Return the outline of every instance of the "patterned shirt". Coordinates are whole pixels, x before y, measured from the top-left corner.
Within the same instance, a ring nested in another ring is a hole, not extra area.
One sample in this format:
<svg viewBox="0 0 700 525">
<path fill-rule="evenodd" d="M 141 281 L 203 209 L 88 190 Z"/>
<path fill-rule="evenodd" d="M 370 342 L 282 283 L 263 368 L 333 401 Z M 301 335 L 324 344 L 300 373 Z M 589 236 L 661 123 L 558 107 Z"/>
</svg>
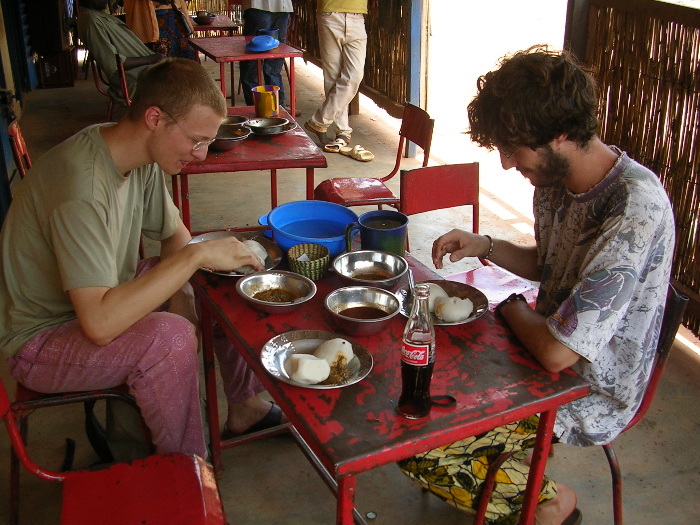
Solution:
<svg viewBox="0 0 700 525">
<path fill-rule="evenodd" d="M 575 195 L 563 186 L 537 189 L 534 196 L 535 226 L 539 265 L 543 270 L 536 310 L 547 317 L 547 326 L 554 337 L 582 357 L 572 368 L 591 384 L 591 395 L 559 408 L 555 432 L 562 442 L 584 446 L 609 443 L 623 430 L 638 408 L 651 372 L 668 286 L 675 236 L 673 215 L 668 197 L 655 174 L 616 149 L 619 157 L 615 165 L 602 181 L 589 191 Z"/>
</svg>

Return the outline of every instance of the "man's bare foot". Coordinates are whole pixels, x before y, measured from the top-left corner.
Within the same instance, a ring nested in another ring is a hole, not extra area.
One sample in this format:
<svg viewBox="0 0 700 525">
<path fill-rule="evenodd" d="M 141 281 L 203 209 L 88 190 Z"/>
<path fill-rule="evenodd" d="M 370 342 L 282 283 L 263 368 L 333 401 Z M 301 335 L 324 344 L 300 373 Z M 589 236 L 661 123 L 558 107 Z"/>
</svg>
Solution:
<svg viewBox="0 0 700 525">
<path fill-rule="evenodd" d="M 237 404 L 229 404 L 226 426 L 232 433 L 237 434 L 243 433 L 255 424 L 262 420 L 270 411 L 272 407 L 271 402 L 256 395 L 241 403 Z M 282 414 L 281 423 L 285 423 L 289 421 L 284 414 Z"/>
<path fill-rule="evenodd" d="M 567 520 L 576 509 L 577 499 L 574 491 L 567 486 L 557 482 L 557 495 L 551 500 L 545 503 L 538 505 L 535 514 L 535 525 L 562 525 L 565 521 L 569 521 L 572 525 L 576 523 L 576 520 L 571 521 Z"/>
</svg>

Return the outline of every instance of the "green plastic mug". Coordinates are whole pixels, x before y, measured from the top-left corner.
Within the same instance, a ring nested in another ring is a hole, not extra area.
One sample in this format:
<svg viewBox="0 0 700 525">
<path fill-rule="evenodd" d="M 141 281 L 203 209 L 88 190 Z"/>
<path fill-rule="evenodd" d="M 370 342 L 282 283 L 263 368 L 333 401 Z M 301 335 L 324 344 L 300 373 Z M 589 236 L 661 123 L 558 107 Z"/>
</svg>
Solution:
<svg viewBox="0 0 700 525">
<path fill-rule="evenodd" d="M 396 211 L 386 210 L 378 210 L 365 213 L 359 217 L 358 221 L 346 226 L 346 237 L 347 251 L 351 251 L 353 237 L 359 232 L 360 236 L 361 250 L 375 250 L 393 253 L 402 257 L 405 255 L 405 245 L 408 221 L 408 217 L 404 214 Z"/>
</svg>

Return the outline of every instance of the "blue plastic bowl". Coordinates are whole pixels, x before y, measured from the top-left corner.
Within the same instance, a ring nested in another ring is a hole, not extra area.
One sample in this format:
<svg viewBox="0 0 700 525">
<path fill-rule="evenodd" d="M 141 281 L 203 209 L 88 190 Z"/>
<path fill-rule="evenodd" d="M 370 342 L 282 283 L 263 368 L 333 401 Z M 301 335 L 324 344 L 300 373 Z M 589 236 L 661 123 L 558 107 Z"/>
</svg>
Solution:
<svg viewBox="0 0 700 525">
<path fill-rule="evenodd" d="M 357 214 L 350 209 L 338 204 L 324 201 L 308 200 L 310 201 L 296 201 L 283 204 L 275 208 L 268 214 L 262 216 L 259 220 L 260 224 L 270 226 L 276 243 L 286 252 L 293 246 L 303 243 L 313 243 L 325 246 L 329 249 L 331 259 L 346 251 L 345 228 L 358 220 Z"/>
</svg>

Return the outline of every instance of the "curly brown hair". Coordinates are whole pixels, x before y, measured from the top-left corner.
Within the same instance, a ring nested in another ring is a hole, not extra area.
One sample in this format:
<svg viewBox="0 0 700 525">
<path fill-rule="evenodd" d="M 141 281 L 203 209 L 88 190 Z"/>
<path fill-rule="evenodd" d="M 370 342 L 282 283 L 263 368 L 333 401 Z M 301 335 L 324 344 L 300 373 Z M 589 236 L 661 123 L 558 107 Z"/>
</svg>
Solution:
<svg viewBox="0 0 700 525">
<path fill-rule="evenodd" d="M 513 151 L 522 146 L 536 148 L 546 145 L 559 135 L 566 134 L 568 139 L 583 147 L 597 134 L 598 122 L 596 114 L 598 103 L 597 85 L 592 75 L 579 64 L 571 53 L 564 51 L 553 52 L 541 44 L 501 59 L 499 68 L 480 77 L 477 82 L 477 94 L 468 107 L 471 140 L 490 150 L 497 148 Z"/>
</svg>

